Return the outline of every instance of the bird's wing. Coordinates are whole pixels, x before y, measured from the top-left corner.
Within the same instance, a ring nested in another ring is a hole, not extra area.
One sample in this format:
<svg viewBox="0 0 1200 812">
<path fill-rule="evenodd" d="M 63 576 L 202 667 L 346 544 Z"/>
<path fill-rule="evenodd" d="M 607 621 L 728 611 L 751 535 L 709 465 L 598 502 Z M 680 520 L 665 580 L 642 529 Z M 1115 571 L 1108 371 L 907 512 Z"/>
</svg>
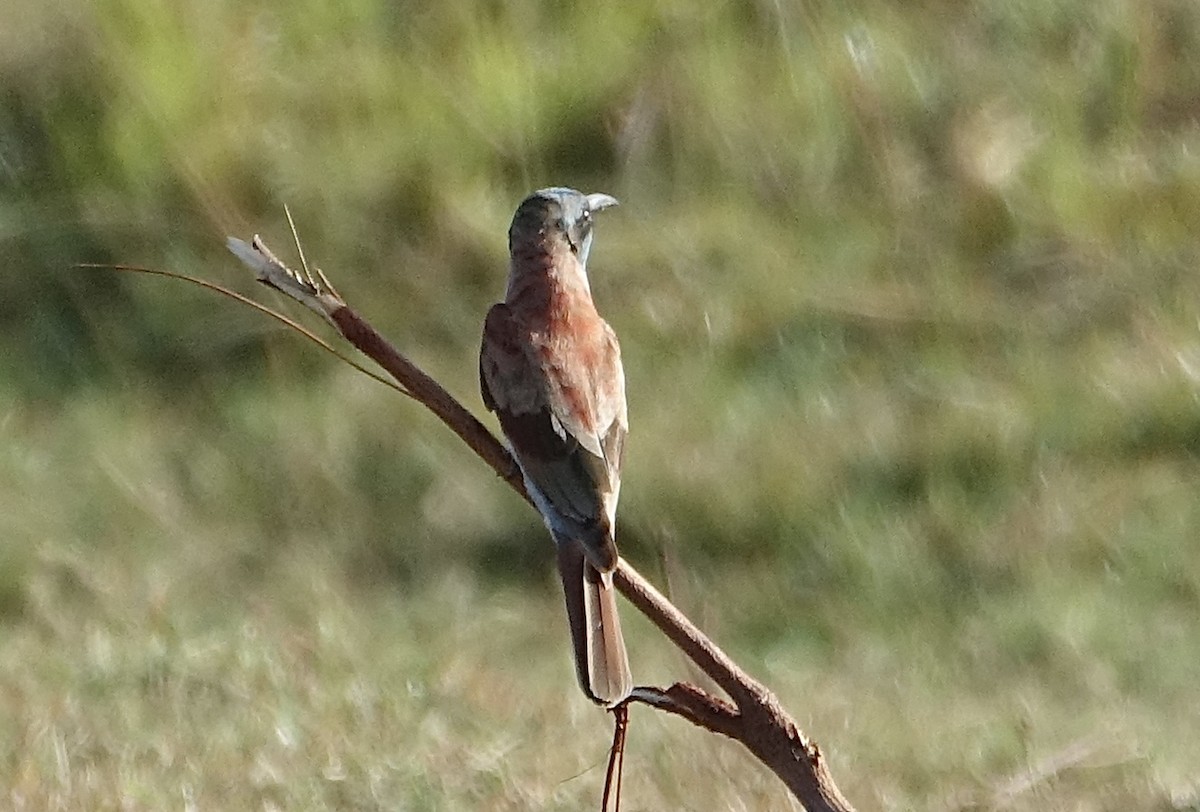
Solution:
<svg viewBox="0 0 1200 812">
<path fill-rule="evenodd" d="M 568 340 L 550 340 L 536 348 L 537 359 L 547 382 L 547 398 L 551 413 L 561 426 L 564 434 L 573 438 L 601 463 L 595 473 L 597 484 L 605 490 L 616 488 L 619 482 L 624 437 L 627 432 L 626 402 L 623 371 L 618 343 L 612 329 L 596 315 L 593 329 L 577 329 Z"/>
<path fill-rule="evenodd" d="M 599 340 L 549 341 L 535 345 L 530 336 L 523 333 L 506 305 L 498 303 L 487 313 L 480 362 L 481 387 L 485 405 L 496 413 L 526 476 L 558 515 L 546 518 L 561 520 L 560 533 L 578 540 L 597 553 L 610 546 L 626 424 L 623 376 L 615 337 L 605 323 L 595 334 Z M 612 568 L 606 556 L 597 566 Z"/>
<path fill-rule="evenodd" d="M 489 411 L 519 415 L 534 413 L 547 407 L 544 389 L 534 377 L 525 343 L 521 341 L 506 304 L 500 303 L 493 306 L 486 316 L 480 353 L 480 384 L 483 401 Z"/>
</svg>

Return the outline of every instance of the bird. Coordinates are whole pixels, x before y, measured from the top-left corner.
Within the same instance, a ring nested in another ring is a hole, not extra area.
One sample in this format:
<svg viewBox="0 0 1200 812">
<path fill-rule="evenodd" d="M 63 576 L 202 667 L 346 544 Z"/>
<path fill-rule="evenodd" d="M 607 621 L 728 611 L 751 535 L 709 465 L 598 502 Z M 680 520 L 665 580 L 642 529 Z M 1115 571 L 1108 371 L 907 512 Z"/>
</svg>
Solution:
<svg viewBox="0 0 1200 812">
<path fill-rule="evenodd" d="M 491 306 L 485 320 L 480 355 L 480 390 L 486 409 L 495 413 L 520 470 L 528 493 L 554 540 L 578 680 L 589 700 L 608 708 L 616 707 L 631 694 L 633 683 L 618 615 L 613 574 L 619 560 L 614 535 L 624 448 L 628 427 L 624 376 L 618 339 L 593 303 L 587 272 L 595 214 L 619 203 L 611 195 L 554 187 L 534 191 L 518 205 L 508 232 L 509 270 L 504 301 Z"/>
</svg>

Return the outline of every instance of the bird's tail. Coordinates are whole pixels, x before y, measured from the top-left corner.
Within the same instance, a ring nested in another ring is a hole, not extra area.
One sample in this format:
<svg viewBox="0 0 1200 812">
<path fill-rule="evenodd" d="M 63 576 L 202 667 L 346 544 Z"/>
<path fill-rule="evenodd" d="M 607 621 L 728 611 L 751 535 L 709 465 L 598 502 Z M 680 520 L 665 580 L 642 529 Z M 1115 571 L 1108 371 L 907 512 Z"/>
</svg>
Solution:
<svg viewBox="0 0 1200 812">
<path fill-rule="evenodd" d="M 633 687 L 626 650 L 620 626 L 611 572 L 602 573 L 589 563 L 579 542 L 556 538 L 559 570 L 562 580 L 577 673 L 581 686 L 590 699 L 607 707 L 613 707 L 628 697 Z"/>
</svg>

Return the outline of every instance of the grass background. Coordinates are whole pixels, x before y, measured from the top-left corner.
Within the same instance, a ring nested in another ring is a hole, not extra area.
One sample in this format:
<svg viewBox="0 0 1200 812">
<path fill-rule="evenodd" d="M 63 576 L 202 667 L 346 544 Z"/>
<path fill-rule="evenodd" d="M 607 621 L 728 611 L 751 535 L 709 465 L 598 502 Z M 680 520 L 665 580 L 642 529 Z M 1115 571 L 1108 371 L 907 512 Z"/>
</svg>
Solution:
<svg viewBox="0 0 1200 812">
<path fill-rule="evenodd" d="M 9 0 L 0 36 L 0 803 L 12 809 L 579 809 L 598 803 L 609 725 L 575 690 L 547 544 L 536 518 L 429 416 L 243 308 L 178 283 L 70 268 L 78 261 L 141 263 L 204 276 L 263 297 L 222 246 L 227 233 L 287 244 L 283 203 L 294 211 L 309 254 L 376 325 L 476 410 L 475 358 L 483 315 L 503 289 L 507 219 L 525 192 L 552 183 L 613 193 L 624 203 L 600 223 L 591 269 L 598 303 L 622 337 L 631 403 L 622 549 L 778 695 L 827 752 L 843 790 L 862 809 L 1197 809 L 1200 805 L 1199 403 L 1200 9 L 1185 0 L 939 2 L 541 3 L 227 2 Z M 628 809 L 789 809 L 783 789 L 733 745 L 643 711 L 634 714 L 625 799 Z M 639 680 L 665 682 L 689 672 L 630 611 L 627 632 Z"/>
</svg>

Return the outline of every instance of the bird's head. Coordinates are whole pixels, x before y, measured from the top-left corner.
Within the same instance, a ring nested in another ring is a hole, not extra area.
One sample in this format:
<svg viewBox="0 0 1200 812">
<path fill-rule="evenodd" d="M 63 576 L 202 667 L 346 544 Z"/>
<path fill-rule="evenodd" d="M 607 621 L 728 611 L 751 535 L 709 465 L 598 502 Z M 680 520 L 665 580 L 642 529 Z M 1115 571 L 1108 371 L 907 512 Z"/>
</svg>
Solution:
<svg viewBox="0 0 1200 812">
<path fill-rule="evenodd" d="M 562 245 L 578 258 L 581 267 L 586 271 L 586 264 L 592 241 L 593 215 L 601 210 L 617 205 L 618 201 L 610 195 L 599 193 L 585 194 L 569 188 L 554 187 L 539 190 L 527 197 L 518 207 L 509 230 L 509 248 L 511 253 L 525 247 L 543 247 L 553 249 L 556 243 Z"/>
</svg>

